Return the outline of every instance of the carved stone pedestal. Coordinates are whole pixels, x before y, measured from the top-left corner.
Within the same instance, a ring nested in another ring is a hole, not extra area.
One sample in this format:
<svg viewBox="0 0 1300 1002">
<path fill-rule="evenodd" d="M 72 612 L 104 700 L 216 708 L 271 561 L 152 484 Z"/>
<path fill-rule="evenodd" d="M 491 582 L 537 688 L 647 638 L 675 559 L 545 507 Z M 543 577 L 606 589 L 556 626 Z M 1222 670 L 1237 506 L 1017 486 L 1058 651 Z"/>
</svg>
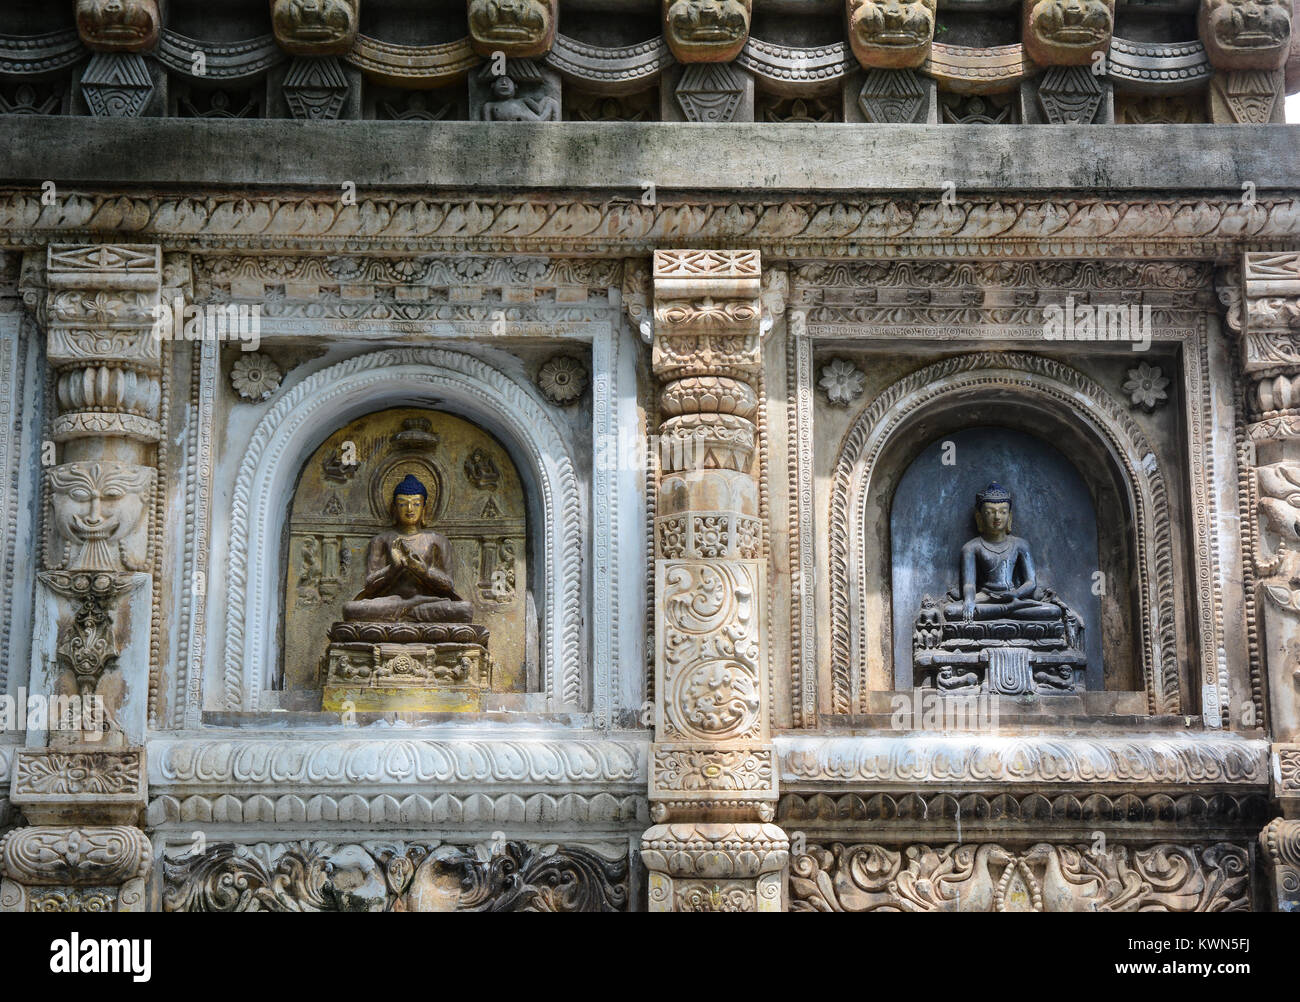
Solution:
<svg viewBox="0 0 1300 1002">
<path fill-rule="evenodd" d="M 474 712 L 482 711 L 482 694 L 490 685 L 486 629 L 466 624 L 336 623 L 330 632 L 331 642 L 327 652 L 322 709 L 333 712 L 353 711 L 368 712 L 399 711 Z M 382 636 L 412 642 L 390 642 L 376 639 Z"/>
<path fill-rule="evenodd" d="M 778 825 L 762 823 L 718 823 L 697 822 L 656 825 L 644 833 L 640 852 L 649 872 L 649 911 L 718 912 L 782 912 L 782 873 L 789 859 L 789 841 Z"/>
<path fill-rule="evenodd" d="M 1300 912 L 1300 820 L 1278 818 L 1265 827 L 1260 836 L 1260 847 L 1272 877 L 1270 884 L 1271 905 L 1274 910 L 1285 912 Z"/>
<path fill-rule="evenodd" d="M 148 837 L 134 825 L 146 803 L 145 757 L 143 748 L 101 750 L 85 745 L 63 749 L 23 749 L 17 752 L 10 794 L 11 801 L 22 808 L 31 825 L 8 833 L 0 844 L 0 911 L 147 911 L 145 888 L 152 865 L 152 849 Z"/>
</svg>

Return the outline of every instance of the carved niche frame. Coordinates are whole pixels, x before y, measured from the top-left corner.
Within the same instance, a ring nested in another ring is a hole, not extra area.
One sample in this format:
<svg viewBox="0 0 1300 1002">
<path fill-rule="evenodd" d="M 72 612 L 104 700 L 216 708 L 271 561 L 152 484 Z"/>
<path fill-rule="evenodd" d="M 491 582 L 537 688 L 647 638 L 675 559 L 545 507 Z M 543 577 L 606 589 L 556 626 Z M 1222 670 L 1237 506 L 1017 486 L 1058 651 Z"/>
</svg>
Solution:
<svg viewBox="0 0 1300 1002">
<path fill-rule="evenodd" d="M 1219 330 L 1211 269 L 1205 265 L 1126 262 L 1118 265 L 1131 285 L 1100 279 L 1108 265 L 1086 261 L 1064 266 L 1075 276 L 1060 283 L 1060 265 L 1014 264 L 1015 269 L 1031 269 L 1042 293 L 1113 295 L 1121 288 L 1125 302 L 1152 303 L 1152 344 L 1180 346 L 1182 418 L 1187 479 L 1174 481 L 1152 462 L 1153 452 L 1124 403 L 1067 362 L 1071 343 L 1045 340 L 1041 294 L 1035 302 L 997 302 L 999 290 L 970 299 L 952 298 L 951 281 L 934 277 L 936 267 L 973 275 L 983 266 L 970 262 L 938 266 L 900 262 L 865 266 L 891 270 L 882 284 L 906 286 L 896 303 L 877 302 L 864 274 L 848 264 L 793 268 L 787 351 L 790 532 L 789 561 L 796 582 L 790 601 L 790 717 L 795 728 L 815 726 L 819 710 L 836 714 L 867 713 L 867 628 L 852 604 L 867 588 L 865 508 L 871 490 L 872 461 L 908 418 L 946 395 L 977 384 L 1008 386 L 1072 412 L 1108 450 L 1125 482 L 1130 510 L 1142 521 L 1133 550 L 1139 612 L 1133 621 L 1150 712 L 1191 713 L 1198 700 L 1207 728 L 1225 723 L 1233 680 L 1229 677 L 1227 647 L 1246 649 L 1239 624 L 1225 624 L 1223 583 L 1241 569 L 1230 521 L 1239 512 L 1236 491 L 1214 491 L 1215 469 L 1236 469 L 1233 436 L 1214 438 L 1213 428 L 1237 428 L 1229 345 L 1211 343 L 1211 332 Z M 827 443 L 834 460 L 828 505 L 815 490 L 813 450 L 817 386 L 812 353 L 820 341 L 850 350 L 888 342 L 944 351 L 945 359 L 918 365 L 872 398 L 854 401 L 850 430 L 843 440 Z M 1184 492 L 1192 601 L 1188 602 L 1175 579 L 1170 547 L 1185 545 L 1170 535 L 1168 492 Z M 1175 629 L 1188 629 L 1195 658 L 1191 673 L 1158 671 L 1158 666 L 1181 663 Z M 1196 289 L 1195 304 L 1183 306 L 1169 286 Z M 1181 691 L 1183 673 L 1201 684 L 1196 694 Z M 1258 692 L 1250 680 L 1235 679 L 1243 692 Z"/>
<path fill-rule="evenodd" d="M 623 470 L 613 443 L 639 440 L 635 411 L 635 352 L 622 345 L 633 338 L 606 293 L 619 282 L 620 261 L 608 262 L 610 274 L 562 260 L 500 258 L 456 262 L 497 277 L 506 304 L 523 298 L 510 282 L 557 288 L 559 305 L 548 302 L 511 307 L 512 334 L 563 352 L 567 343 L 591 346 L 591 467 L 586 470 L 571 427 L 559 427 L 545 398 L 525 375 L 488 360 L 492 352 L 472 353 L 477 346 L 490 344 L 499 310 L 430 295 L 402 319 L 366 314 L 373 304 L 341 298 L 316 311 L 274 305 L 262 324 L 262 344 L 285 344 L 311 337 L 355 353 L 296 380 L 291 376 L 271 399 L 252 433 L 229 441 L 225 451 L 239 453 L 227 515 L 213 510 L 212 477 L 234 457 L 214 461 L 214 446 L 226 433 L 216 397 L 229 391 L 218 345 L 208 340 L 195 345 L 186 468 L 186 575 L 210 573 L 214 583 L 205 597 L 183 594 L 171 726 L 199 727 L 204 710 L 253 713 L 278 664 L 283 602 L 280 560 L 250 560 L 251 553 L 278 553 L 299 468 L 330 431 L 354 418 L 390 406 L 438 406 L 483 425 L 509 448 L 533 494 L 529 501 L 543 594 L 536 595 L 544 713 L 570 725 L 608 729 L 644 697 L 634 691 L 642 678 L 644 631 L 629 625 L 618 603 L 644 576 L 643 541 L 618 529 L 620 518 L 641 518 L 640 470 Z M 201 282 L 196 301 L 212 301 L 211 282 Z M 403 270 L 389 259 L 376 268 Z M 586 279 L 585 299 L 573 294 Z M 304 257 L 291 267 L 315 267 Z"/>
</svg>

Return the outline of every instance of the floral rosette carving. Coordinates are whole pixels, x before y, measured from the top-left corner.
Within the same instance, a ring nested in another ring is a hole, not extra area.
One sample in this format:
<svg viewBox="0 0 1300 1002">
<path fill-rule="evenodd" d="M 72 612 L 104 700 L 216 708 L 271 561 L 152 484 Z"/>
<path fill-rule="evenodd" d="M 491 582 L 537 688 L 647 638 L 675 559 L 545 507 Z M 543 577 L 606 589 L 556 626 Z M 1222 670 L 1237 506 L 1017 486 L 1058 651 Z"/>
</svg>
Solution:
<svg viewBox="0 0 1300 1002">
<path fill-rule="evenodd" d="M 128 826 L 73 828 L 61 826 L 35 826 L 15 830 L 6 836 L 0 848 L 0 867 L 8 878 L 24 884 L 70 884 L 113 885 L 147 875 L 151 867 L 151 847 L 148 839 L 140 829 Z"/>
<path fill-rule="evenodd" d="M 656 786 L 660 789 L 686 792 L 768 790 L 772 785 L 773 768 L 770 755 L 748 749 L 715 750 L 695 748 L 674 749 L 658 748 L 655 753 Z"/>
<path fill-rule="evenodd" d="M 15 766 L 15 789 L 24 794 L 105 795 L 133 793 L 140 787 L 141 765 L 139 754 L 69 753 L 46 752 L 41 754 L 18 754 Z"/>
<path fill-rule="evenodd" d="M 537 383 L 542 394 L 552 403 L 558 406 L 565 406 L 579 399 L 586 387 L 588 380 L 588 374 L 584 365 L 577 359 L 566 356 L 555 356 L 543 364 L 538 373 Z"/>
<path fill-rule="evenodd" d="M 267 400 L 279 388 L 282 378 L 282 372 L 268 356 L 259 353 L 243 354 L 234 364 L 231 373 L 232 387 L 239 396 L 245 400 L 254 402 Z"/>
</svg>

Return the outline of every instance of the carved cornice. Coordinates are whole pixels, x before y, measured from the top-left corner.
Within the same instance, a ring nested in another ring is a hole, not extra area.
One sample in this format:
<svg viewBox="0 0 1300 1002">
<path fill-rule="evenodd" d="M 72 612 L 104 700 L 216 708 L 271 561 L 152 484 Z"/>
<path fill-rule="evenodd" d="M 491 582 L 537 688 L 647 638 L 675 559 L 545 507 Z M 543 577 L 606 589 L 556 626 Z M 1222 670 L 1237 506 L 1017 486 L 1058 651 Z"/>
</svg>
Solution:
<svg viewBox="0 0 1300 1002">
<path fill-rule="evenodd" d="M 490 290 L 511 290 L 512 299 L 519 299 L 522 291 L 555 293 L 558 301 L 582 301 L 620 283 L 622 261 L 605 259 L 532 257 L 364 257 L 350 254 L 341 256 L 217 255 L 195 259 L 195 294 L 204 301 L 217 290 L 230 296 L 261 301 L 271 297 L 315 303 L 328 293 L 346 289 L 350 298 L 367 299 L 386 289 L 421 290 L 423 300 L 438 295 L 468 303 Z"/>
<path fill-rule="evenodd" d="M 1248 239 L 1252 248 L 1285 250 L 1300 237 L 1300 199 L 1260 199 L 1249 207 L 1236 195 L 1219 198 L 977 198 L 946 206 L 914 199 L 689 201 L 661 197 L 654 206 L 584 197 L 543 199 L 489 196 L 437 200 L 400 196 L 362 199 L 348 207 L 332 196 L 127 196 L 109 193 L 62 195 L 54 206 L 43 206 L 37 191 L 0 192 L 0 234 L 10 244 L 33 246 L 51 241 L 89 240 L 109 230 L 124 238 L 158 240 L 166 248 L 198 250 L 391 251 L 410 253 L 642 254 L 667 241 L 699 245 L 756 247 L 772 257 L 846 257 L 919 258 L 996 257 L 1037 258 L 1097 256 L 1224 260 Z"/>
<path fill-rule="evenodd" d="M 1270 815 L 1269 797 L 1263 790 L 1245 793 L 1160 793 L 1137 795 L 1129 792 L 1091 793 L 1086 786 L 1072 793 L 1020 793 L 985 791 L 964 794 L 892 791 L 872 793 L 784 793 L 778 805 L 776 821 L 790 831 L 803 826 L 837 828 L 857 824 L 877 830 L 886 825 L 897 830 L 921 825 L 931 828 L 1013 826 L 1036 828 L 1065 828 L 1102 824 L 1134 827 L 1163 826 L 1243 830 L 1253 835 Z"/>
<path fill-rule="evenodd" d="M 251 80 L 288 57 L 279 47 L 271 34 L 235 42 L 209 42 L 190 38 L 165 28 L 154 56 L 171 71 L 190 79 L 222 82 Z"/>
<path fill-rule="evenodd" d="M 857 68 L 857 63 L 847 45 L 843 42 L 811 47 L 793 47 L 760 40 L 750 36 L 735 63 L 751 72 L 773 93 L 791 97 L 837 94 L 843 79 Z"/>
<path fill-rule="evenodd" d="M 344 58 L 375 82 L 390 86 L 420 89 L 440 87 L 461 81 L 482 58 L 474 52 L 468 37 L 447 43 L 434 45 L 405 45 L 378 40 L 365 35 L 358 35 L 353 47 Z"/>
<path fill-rule="evenodd" d="M 1015 91 L 1023 80 L 1037 72 L 1037 68 L 1025 53 L 1021 43 L 984 47 L 968 47 L 935 42 L 931 44 L 929 56 L 919 68 L 919 72 L 936 80 L 940 87 L 947 92 L 966 94 L 997 94 Z"/>
<path fill-rule="evenodd" d="M 1198 314 L 1215 309 L 1212 268 L 1204 263 L 1152 261 L 1076 261 L 1012 262 L 878 261 L 806 264 L 792 270 L 792 307 L 806 310 L 806 320 L 817 337 L 907 337 L 934 340 L 1003 337 L 1040 340 L 1046 335 L 1044 307 L 1062 302 L 1068 293 L 1079 303 L 1117 303 L 1151 307 L 1152 323 L 1158 328 L 1193 327 Z"/>
<path fill-rule="evenodd" d="M 810 790 L 826 784 L 863 785 L 880 788 L 909 787 L 923 782 L 983 786 L 990 783 L 1061 786 L 1082 784 L 1123 785 L 1133 790 L 1187 786 L 1267 786 L 1269 779 L 1269 744 L 1264 741 L 1220 735 L 1181 733 L 1104 738 L 925 735 L 917 736 L 805 737 L 778 735 L 774 740 L 779 758 L 781 789 Z"/>
<path fill-rule="evenodd" d="M 1203 89 L 1214 73 L 1201 41 L 1171 43 L 1137 42 L 1115 37 L 1111 42 L 1106 64 L 1108 76 L 1121 89 L 1129 92 L 1165 95 L 1194 92 Z"/>
<path fill-rule="evenodd" d="M 0 76 L 30 77 L 57 73 L 87 58 L 89 54 L 83 46 L 76 30 L 70 29 L 43 34 L 26 36 L 0 35 Z"/>
<path fill-rule="evenodd" d="M 554 46 L 542 61 L 557 72 L 566 82 L 595 93 L 615 96 L 637 92 L 653 84 L 664 70 L 675 62 L 662 35 L 630 46 L 607 47 L 588 44 L 560 34 L 556 36 Z"/>
<path fill-rule="evenodd" d="M 373 739 L 355 738 L 330 740 L 254 738 L 228 740 L 159 738 L 150 743 L 149 780 L 152 795 L 187 796 L 192 793 L 218 793 L 228 788 L 235 794 L 288 792 L 318 794 L 379 794 L 393 787 L 404 796 L 412 792 L 411 784 L 437 784 L 458 789 L 569 788 L 617 793 L 618 789 L 641 792 L 647 777 L 647 745 L 638 742 L 532 739 Z"/>
<path fill-rule="evenodd" d="M 649 815 L 645 794 L 611 793 L 495 793 L 478 791 L 454 793 L 342 793 L 324 794 L 307 791 L 275 795 L 219 793 L 157 796 L 150 801 L 145 820 L 151 828 L 199 823 L 242 825 L 332 825 L 339 828 L 408 827 L 418 824 L 444 826 L 526 825 L 531 826 L 560 825 L 621 826 L 647 822 Z"/>
</svg>

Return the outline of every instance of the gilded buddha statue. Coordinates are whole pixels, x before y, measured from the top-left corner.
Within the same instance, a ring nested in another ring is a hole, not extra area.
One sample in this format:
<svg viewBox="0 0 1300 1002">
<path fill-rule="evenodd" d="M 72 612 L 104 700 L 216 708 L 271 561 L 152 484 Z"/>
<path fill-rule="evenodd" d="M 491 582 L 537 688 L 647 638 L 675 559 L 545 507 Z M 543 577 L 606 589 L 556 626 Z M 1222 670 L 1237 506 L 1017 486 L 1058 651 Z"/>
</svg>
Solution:
<svg viewBox="0 0 1300 1002">
<path fill-rule="evenodd" d="M 394 528 L 381 531 L 372 538 L 367 550 L 365 584 L 361 592 L 343 607 L 343 620 L 353 622 L 409 621 L 427 623 L 470 623 L 473 617 L 473 606 L 459 596 L 447 571 L 448 540 L 427 527 L 428 490 L 418 478 L 409 474 L 395 489 L 390 507 Z"/>
</svg>

